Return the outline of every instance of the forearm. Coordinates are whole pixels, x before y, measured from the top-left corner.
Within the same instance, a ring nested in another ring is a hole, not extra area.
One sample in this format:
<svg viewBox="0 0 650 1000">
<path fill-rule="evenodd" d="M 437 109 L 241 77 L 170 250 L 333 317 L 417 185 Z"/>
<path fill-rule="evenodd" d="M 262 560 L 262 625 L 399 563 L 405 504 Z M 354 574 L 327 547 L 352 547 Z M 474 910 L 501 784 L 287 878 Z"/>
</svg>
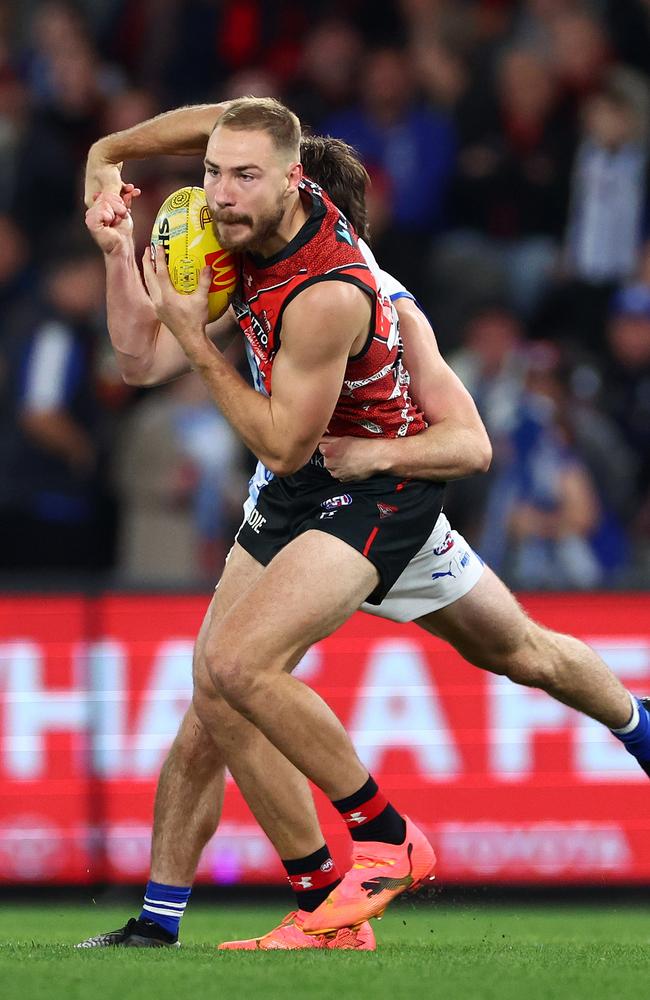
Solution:
<svg viewBox="0 0 650 1000">
<path fill-rule="evenodd" d="M 486 471 L 491 461 L 491 447 L 485 431 L 475 426 L 465 426 L 445 419 L 418 434 L 403 438 L 376 441 L 378 471 L 393 475 L 442 481 L 457 479 Z"/>
<path fill-rule="evenodd" d="M 273 473 L 280 476 L 291 474 L 308 461 L 309 453 L 298 457 L 288 452 L 289 435 L 282 422 L 274 412 L 272 399 L 252 389 L 211 341 L 206 337 L 196 340 L 186 350 L 191 365 L 201 376 L 217 406 L 247 447 Z"/>
<path fill-rule="evenodd" d="M 121 375 L 128 384 L 142 384 L 152 373 L 155 358 L 156 338 L 161 324 L 143 284 L 135 258 L 132 244 L 128 249 L 105 255 L 107 316 L 109 335 Z"/>
<path fill-rule="evenodd" d="M 173 154 L 186 155 L 204 154 L 208 138 L 217 120 L 228 103 L 191 106 L 167 112 L 125 130 L 106 136 L 91 146 L 90 157 L 107 164 L 116 164 L 128 159 L 142 159 L 157 155 Z"/>
</svg>

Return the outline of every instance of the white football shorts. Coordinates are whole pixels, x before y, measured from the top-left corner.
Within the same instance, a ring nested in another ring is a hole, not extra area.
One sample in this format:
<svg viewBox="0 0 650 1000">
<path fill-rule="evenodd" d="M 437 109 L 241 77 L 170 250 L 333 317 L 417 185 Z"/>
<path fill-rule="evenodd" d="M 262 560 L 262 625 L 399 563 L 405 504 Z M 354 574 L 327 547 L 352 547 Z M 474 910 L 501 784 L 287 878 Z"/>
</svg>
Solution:
<svg viewBox="0 0 650 1000">
<path fill-rule="evenodd" d="M 408 622 L 442 609 L 467 594 L 476 584 L 484 570 L 484 563 L 459 533 L 452 529 L 445 514 L 441 512 L 430 536 L 405 569 L 379 605 L 361 604 L 361 610 L 369 614 L 400 623 Z"/>
</svg>

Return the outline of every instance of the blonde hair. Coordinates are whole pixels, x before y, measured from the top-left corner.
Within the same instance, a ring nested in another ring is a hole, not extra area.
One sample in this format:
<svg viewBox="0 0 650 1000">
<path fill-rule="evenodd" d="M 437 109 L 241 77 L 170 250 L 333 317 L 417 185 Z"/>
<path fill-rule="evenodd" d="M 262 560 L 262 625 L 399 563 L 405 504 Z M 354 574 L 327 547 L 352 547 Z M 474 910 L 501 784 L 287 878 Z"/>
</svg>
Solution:
<svg viewBox="0 0 650 1000">
<path fill-rule="evenodd" d="M 258 130 L 267 132 L 272 138 L 275 148 L 281 152 L 287 152 L 298 161 L 300 157 L 301 126 L 298 117 L 288 108 L 276 99 L 268 97 L 263 98 L 247 96 L 231 101 L 216 123 L 215 128 L 222 127 L 237 130 Z"/>
</svg>

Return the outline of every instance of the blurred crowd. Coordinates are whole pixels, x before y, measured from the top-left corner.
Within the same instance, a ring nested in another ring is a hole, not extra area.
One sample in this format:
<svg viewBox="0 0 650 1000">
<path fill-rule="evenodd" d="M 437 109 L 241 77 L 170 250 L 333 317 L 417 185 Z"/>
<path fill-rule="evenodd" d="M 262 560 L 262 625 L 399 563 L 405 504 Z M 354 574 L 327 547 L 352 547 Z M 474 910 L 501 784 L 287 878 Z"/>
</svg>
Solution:
<svg viewBox="0 0 650 1000">
<path fill-rule="evenodd" d="M 279 96 L 316 132 L 338 136 L 357 147 L 373 179 L 368 198 L 375 255 L 416 295 L 434 325 L 443 353 L 473 394 L 495 446 L 491 473 L 450 487 L 447 508 L 454 523 L 511 585 L 523 589 L 644 587 L 650 583 L 650 0 L 187 0 L 0 1 L 0 580 L 86 574 L 121 585 L 202 586 L 217 576 L 236 525 L 251 461 L 193 376 L 154 390 L 137 391 L 120 383 L 106 335 L 102 258 L 83 233 L 82 178 L 86 151 L 94 139 L 172 107 L 250 94 Z M 172 189 L 201 181 L 201 162 L 191 157 L 127 164 L 124 177 L 144 188 L 136 209 L 136 240 L 144 248 L 157 207 Z"/>
</svg>

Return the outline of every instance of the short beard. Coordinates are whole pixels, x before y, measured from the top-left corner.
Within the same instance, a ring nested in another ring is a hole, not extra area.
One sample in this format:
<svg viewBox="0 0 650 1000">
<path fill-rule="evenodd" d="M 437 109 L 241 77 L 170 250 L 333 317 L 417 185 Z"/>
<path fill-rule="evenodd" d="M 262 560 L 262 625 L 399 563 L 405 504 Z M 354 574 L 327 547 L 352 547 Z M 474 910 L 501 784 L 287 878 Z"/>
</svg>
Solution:
<svg viewBox="0 0 650 1000">
<path fill-rule="evenodd" d="M 225 250 L 235 252 L 255 251 L 262 247 L 268 239 L 276 234 L 284 216 L 285 208 L 281 197 L 273 210 L 259 217 L 255 223 L 249 215 L 235 215 L 224 212 L 222 218 L 213 219 L 213 229 L 221 247 Z M 222 231 L 220 227 L 224 222 L 244 224 L 251 227 L 249 236 L 242 240 L 229 240 L 227 230 Z"/>
</svg>

